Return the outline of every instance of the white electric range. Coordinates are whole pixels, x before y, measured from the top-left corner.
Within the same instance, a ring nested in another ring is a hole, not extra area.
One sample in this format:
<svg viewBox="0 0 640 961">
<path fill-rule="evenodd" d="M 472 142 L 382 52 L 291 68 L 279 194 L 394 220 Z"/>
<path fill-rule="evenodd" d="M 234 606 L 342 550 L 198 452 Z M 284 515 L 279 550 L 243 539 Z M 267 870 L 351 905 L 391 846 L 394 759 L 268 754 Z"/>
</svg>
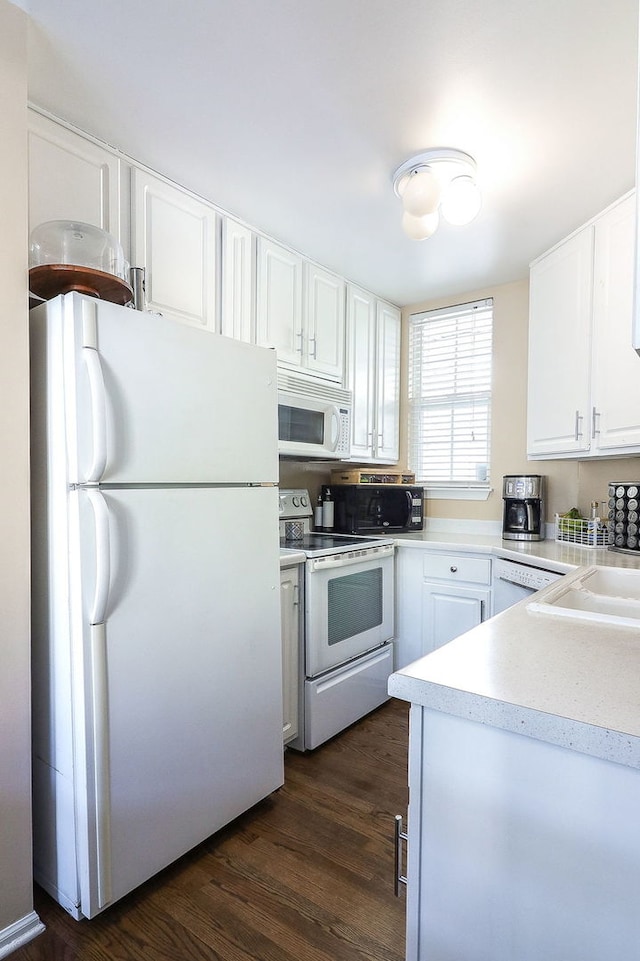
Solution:
<svg viewBox="0 0 640 961">
<path fill-rule="evenodd" d="M 303 751 L 315 748 L 387 700 L 387 680 L 393 669 L 394 602 L 394 546 L 392 538 L 375 538 L 312 531 L 311 526 L 312 509 L 308 491 L 299 489 L 280 491 L 280 549 L 305 554 L 305 592 L 304 647 L 301 658 L 301 733 L 289 746 Z"/>
</svg>

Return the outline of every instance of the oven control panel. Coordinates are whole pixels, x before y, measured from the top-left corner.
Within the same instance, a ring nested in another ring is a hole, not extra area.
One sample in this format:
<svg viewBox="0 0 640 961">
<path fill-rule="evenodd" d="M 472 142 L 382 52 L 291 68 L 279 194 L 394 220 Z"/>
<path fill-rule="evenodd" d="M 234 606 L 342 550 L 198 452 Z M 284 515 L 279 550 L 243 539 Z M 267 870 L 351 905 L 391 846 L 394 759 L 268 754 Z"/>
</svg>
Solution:
<svg viewBox="0 0 640 961">
<path fill-rule="evenodd" d="M 308 491 L 304 489 L 284 489 L 279 491 L 279 514 L 281 519 L 298 519 L 312 516 L 312 508 Z"/>
</svg>

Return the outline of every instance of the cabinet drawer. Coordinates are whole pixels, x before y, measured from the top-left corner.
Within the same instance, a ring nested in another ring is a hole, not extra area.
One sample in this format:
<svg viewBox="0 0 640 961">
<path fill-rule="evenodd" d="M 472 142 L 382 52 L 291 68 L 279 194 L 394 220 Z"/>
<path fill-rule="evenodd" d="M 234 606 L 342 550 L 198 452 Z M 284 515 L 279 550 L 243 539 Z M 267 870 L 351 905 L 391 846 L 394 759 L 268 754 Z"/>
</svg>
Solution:
<svg viewBox="0 0 640 961">
<path fill-rule="evenodd" d="M 423 567 L 423 574 L 425 578 L 432 578 L 445 579 L 449 581 L 462 581 L 471 583 L 490 584 L 491 572 L 491 561 L 489 557 L 477 557 L 445 553 L 439 554 L 426 552 Z"/>
</svg>

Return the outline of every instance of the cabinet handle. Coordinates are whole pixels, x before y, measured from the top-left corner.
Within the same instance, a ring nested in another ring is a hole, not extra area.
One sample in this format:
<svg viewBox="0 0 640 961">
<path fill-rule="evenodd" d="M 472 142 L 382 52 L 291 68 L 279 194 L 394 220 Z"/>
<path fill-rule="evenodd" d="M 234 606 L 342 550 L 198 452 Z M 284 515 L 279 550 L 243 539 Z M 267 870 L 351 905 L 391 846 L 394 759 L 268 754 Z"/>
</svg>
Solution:
<svg viewBox="0 0 640 961">
<path fill-rule="evenodd" d="M 595 436 L 600 433 L 600 428 L 596 426 L 597 422 L 596 420 L 600 418 L 600 414 L 595 406 L 592 409 L 592 435 Z"/>
<path fill-rule="evenodd" d="M 317 359 L 317 338 L 318 337 L 314 336 L 309 338 L 309 343 L 313 345 L 311 351 L 311 355 L 314 360 Z"/>
<path fill-rule="evenodd" d="M 452 573 L 456 573 L 458 569 L 457 566 L 453 565 L 451 566 L 450 567 L 450 572 Z"/>
<path fill-rule="evenodd" d="M 579 423 L 583 420 L 583 415 L 580 414 L 579 410 L 576 410 L 575 421 L 575 433 L 574 440 L 579 441 L 582 435 L 582 431 Z"/>
<path fill-rule="evenodd" d="M 407 885 L 407 877 L 402 874 L 402 841 L 408 841 L 408 837 L 407 833 L 403 831 L 403 819 L 401 815 L 396 815 L 394 821 L 394 844 L 395 858 L 394 862 L 395 866 L 394 873 L 394 893 L 396 897 L 400 897 L 400 884 Z"/>
<path fill-rule="evenodd" d="M 296 349 L 298 353 L 302 354 L 303 350 L 303 335 L 302 330 L 301 330 L 294 335 L 299 339 L 299 345 Z"/>
<path fill-rule="evenodd" d="M 293 606 L 298 608 L 299 604 L 299 585 L 294 583 L 293 590 Z"/>
</svg>

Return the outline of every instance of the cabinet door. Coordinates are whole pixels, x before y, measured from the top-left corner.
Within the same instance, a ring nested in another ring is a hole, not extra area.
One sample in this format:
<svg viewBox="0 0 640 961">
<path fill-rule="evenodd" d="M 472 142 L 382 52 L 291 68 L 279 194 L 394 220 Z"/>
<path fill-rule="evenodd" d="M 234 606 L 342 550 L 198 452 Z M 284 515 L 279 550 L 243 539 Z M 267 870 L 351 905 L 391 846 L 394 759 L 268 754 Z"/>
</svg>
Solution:
<svg viewBox="0 0 640 961">
<path fill-rule="evenodd" d="M 422 589 L 422 616 L 423 654 L 426 654 L 445 644 L 481 623 L 489 613 L 490 589 L 451 587 L 425 582 Z"/>
<path fill-rule="evenodd" d="M 281 569 L 280 574 L 282 658 L 283 684 L 283 738 L 285 745 L 295 738 L 298 733 L 299 643 L 299 567 Z"/>
<path fill-rule="evenodd" d="M 254 288 L 254 244 L 252 230 L 225 216 L 222 231 L 222 273 L 221 282 L 222 286 L 221 331 L 224 335 L 247 342 L 253 342 Z"/>
<path fill-rule="evenodd" d="M 342 383 L 344 376 L 345 295 L 345 284 L 342 279 L 313 264 L 304 262 L 305 304 L 304 331 L 305 338 L 304 365 L 314 372 Z"/>
<path fill-rule="evenodd" d="M 276 348 L 278 361 L 298 366 L 302 364 L 302 257 L 265 238 L 257 237 L 257 272 L 256 337 L 258 345 Z"/>
<path fill-rule="evenodd" d="M 376 305 L 373 296 L 362 290 L 349 286 L 347 298 L 348 355 L 347 362 L 347 377 L 348 387 L 352 392 L 352 420 L 351 457 L 356 460 L 369 460 L 373 459 L 374 405 L 376 343 Z"/>
<path fill-rule="evenodd" d="M 593 260 L 593 227 L 589 226 L 556 248 L 532 267 L 530 280 L 528 427 L 528 453 L 531 457 L 586 451 L 590 445 L 590 414 L 591 300 Z"/>
<path fill-rule="evenodd" d="M 631 448 L 636 451 L 640 448 L 640 358 L 632 346 L 632 337 L 635 231 L 635 196 L 633 193 L 607 212 L 595 225 L 593 340 L 593 374 L 592 407 L 593 453 L 618 453 Z"/>
<path fill-rule="evenodd" d="M 132 233 L 133 265 L 145 267 L 146 304 L 148 309 L 192 325 L 216 331 L 216 247 L 217 217 L 213 208 L 174 185 L 139 169 L 133 169 L 133 204 Z"/>
<path fill-rule="evenodd" d="M 128 244 L 122 235 L 120 203 L 122 162 L 107 150 L 60 125 L 32 111 L 29 115 L 28 149 L 29 169 L 29 229 L 49 220 L 74 220 L 100 227 L 115 236 L 122 244 L 128 255 Z"/>
<path fill-rule="evenodd" d="M 401 325 L 400 312 L 397 308 L 379 302 L 377 306 L 377 358 L 375 440 L 374 446 L 376 458 L 387 463 L 397 461 L 399 456 L 399 406 Z"/>
</svg>

